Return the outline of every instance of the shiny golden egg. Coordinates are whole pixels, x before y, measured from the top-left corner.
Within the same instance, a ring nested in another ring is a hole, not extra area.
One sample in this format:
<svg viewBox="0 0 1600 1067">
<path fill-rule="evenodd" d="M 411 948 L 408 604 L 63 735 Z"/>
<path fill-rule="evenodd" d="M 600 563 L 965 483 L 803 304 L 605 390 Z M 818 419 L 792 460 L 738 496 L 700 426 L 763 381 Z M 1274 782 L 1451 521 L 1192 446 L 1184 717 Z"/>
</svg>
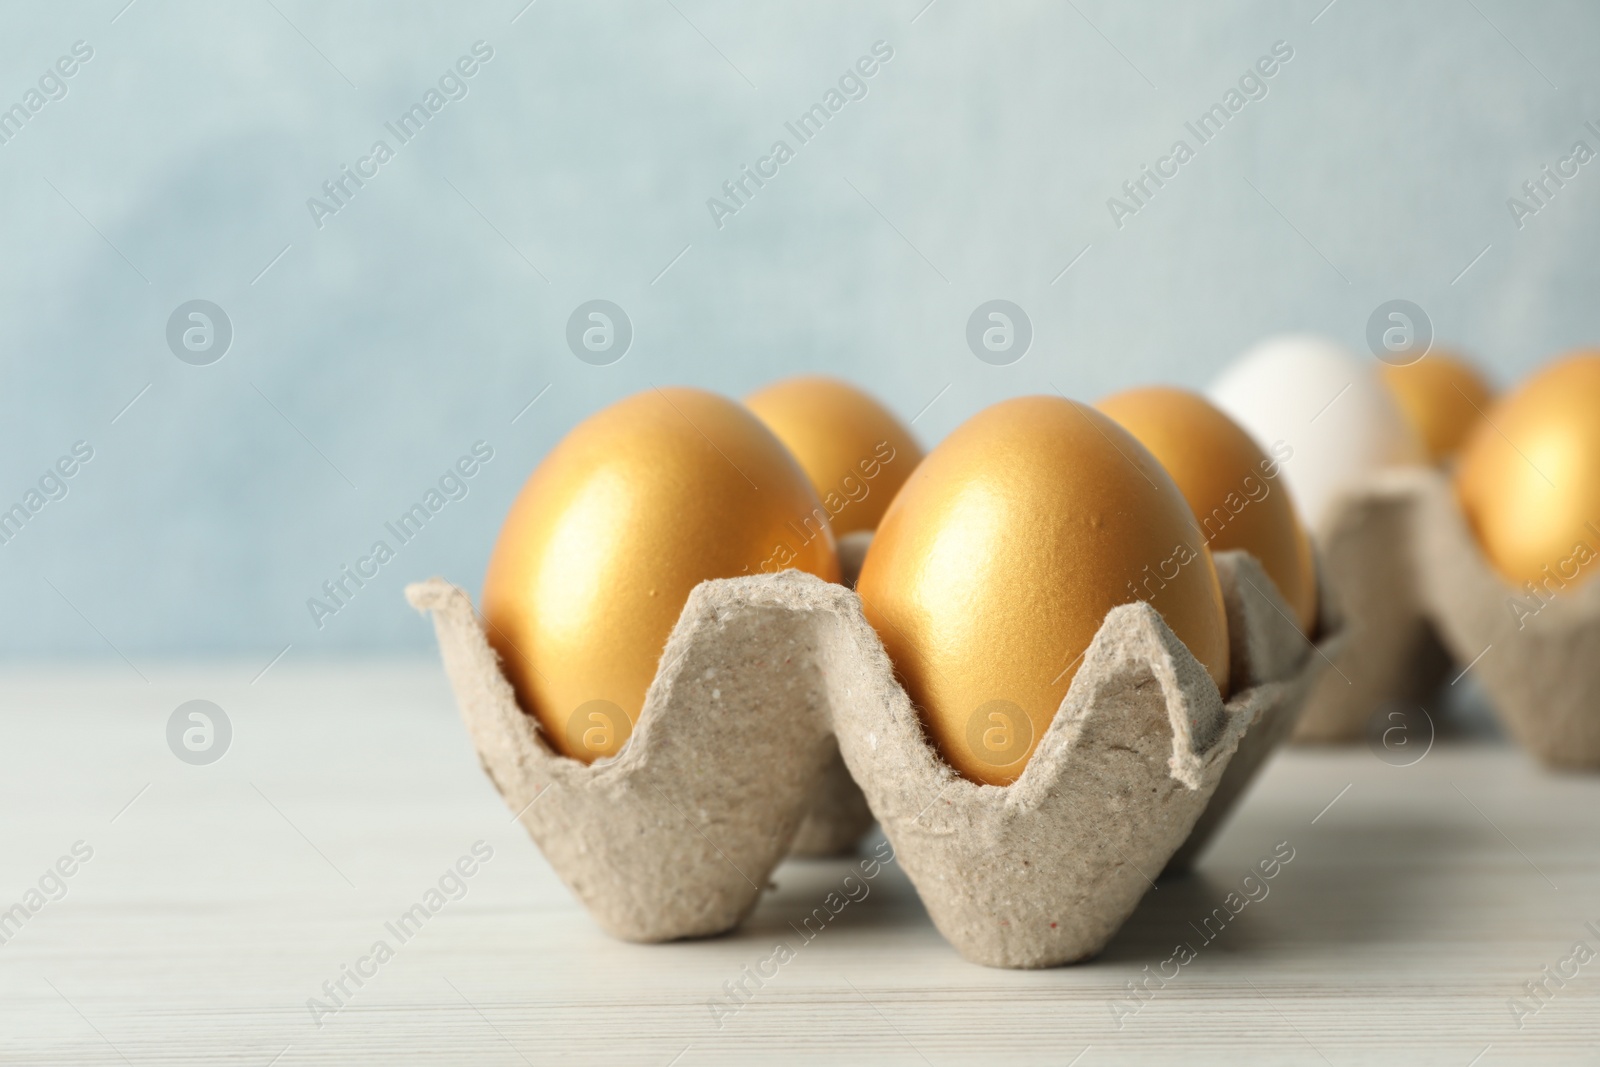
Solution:
<svg viewBox="0 0 1600 1067">
<path fill-rule="evenodd" d="M 715 394 L 691 388 L 654 388 L 627 398 L 588 418 L 569 433 L 533 472 L 511 507 L 489 562 L 482 600 L 488 636 L 524 710 L 535 716 L 555 750 L 585 762 L 620 751 L 636 723 L 665 644 L 691 590 L 703 580 L 796 568 L 830 581 L 839 580 L 834 537 L 820 502 L 799 466 L 772 433 L 742 405 Z"/>
<path fill-rule="evenodd" d="M 1600 350 L 1571 354 L 1545 367 L 1488 410 L 1461 450 L 1454 476 L 1458 497 L 1487 559 L 1513 584 L 1531 583 L 1546 598 L 1591 580 L 1600 570 Z"/>
<path fill-rule="evenodd" d="M 829 515 L 836 536 L 875 529 L 890 501 L 922 457 L 922 450 L 908 428 L 873 397 L 845 382 L 822 376 L 802 376 L 776 382 L 746 397 L 745 403 L 789 449 L 806 473 Z"/>
<path fill-rule="evenodd" d="M 1286 480 L 1279 477 L 1281 459 L 1268 456 L 1238 424 L 1200 395 L 1183 389 L 1159 386 L 1131 389 L 1101 400 L 1096 406 L 1140 441 L 1170 474 L 1197 520 L 1205 542 L 1212 551 L 1243 550 L 1255 556 L 1290 607 L 1301 630 L 1309 635 L 1315 628 L 1317 605 L 1316 575 L 1310 538 L 1298 519 Z"/>
<path fill-rule="evenodd" d="M 1032 396 L 997 403 L 965 422 L 923 460 L 887 510 L 867 555 L 857 588 L 867 617 L 875 628 L 938 750 L 950 765 L 972 781 L 1003 786 L 1017 778 L 1053 719 L 1089 645 L 1112 607 L 1142 599 L 1152 604 L 1225 693 L 1228 674 L 1228 636 L 1218 576 L 1182 494 L 1156 459 L 1125 430 L 1091 407 L 1059 398 Z"/>
<path fill-rule="evenodd" d="M 1403 366 L 1380 364 L 1382 380 L 1395 398 L 1405 418 L 1421 438 L 1431 461 L 1438 465 L 1454 455 L 1493 402 L 1493 389 L 1476 368 L 1454 353 L 1433 349 L 1417 362 Z"/>
</svg>

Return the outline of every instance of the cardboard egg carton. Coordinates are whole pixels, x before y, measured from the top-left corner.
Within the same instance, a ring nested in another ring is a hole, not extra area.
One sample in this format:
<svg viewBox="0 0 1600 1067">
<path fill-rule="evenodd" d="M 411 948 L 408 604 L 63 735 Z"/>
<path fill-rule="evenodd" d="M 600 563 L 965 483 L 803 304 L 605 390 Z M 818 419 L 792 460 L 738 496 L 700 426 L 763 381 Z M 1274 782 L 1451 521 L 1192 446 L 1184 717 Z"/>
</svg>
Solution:
<svg viewBox="0 0 1600 1067">
<path fill-rule="evenodd" d="M 1221 553 L 1213 556 L 1226 591 L 1225 605 L 1230 635 L 1230 687 L 1234 692 L 1273 680 L 1267 672 L 1301 662 L 1310 641 L 1294 624 L 1274 585 L 1257 568 L 1240 575 L 1241 553 Z M 1178 876 L 1190 871 L 1273 751 L 1287 739 L 1295 726 L 1315 672 L 1306 672 L 1302 683 L 1288 699 L 1277 703 L 1245 736 L 1216 790 L 1187 839 L 1168 862 L 1162 876 Z M 852 851 L 875 822 L 866 799 L 837 755 L 826 767 L 790 853 L 800 857 L 825 857 Z M 872 536 L 871 532 L 847 535 L 838 545 L 844 585 L 853 588 Z M 1340 628 L 1337 616 L 1325 608 L 1329 601 L 1323 596 L 1319 632 L 1330 635 Z M 1325 665 L 1333 664 L 1325 650 L 1321 652 Z"/>
<path fill-rule="evenodd" d="M 1409 707 L 1427 700 L 1448 668 L 1449 658 L 1428 623 L 1414 538 L 1416 479 L 1410 467 L 1379 472 L 1358 490 L 1338 497 L 1331 504 L 1315 538 L 1320 564 L 1320 600 L 1324 613 L 1343 620 L 1343 643 L 1332 669 L 1319 678 L 1308 697 L 1292 739 L 1307 742 L 1339 742 L 1360 739 L 1375 711 L 1398 704 Z"/>
<path fill-rule="evenodd" d="M 1253 558 L 1228 552 L 1217 556 L 1233 634 L 1235 694 L 1224 704 L 1206 672 L 1147 603 L 1114 607 L 1090 646 L 1058 713 L 1017 782 L 1005 787 L 979 785 L 956 775 L 936 753 L 853 591 L 797 572 L 707 581 L 694 588 L 669 639 L 630 742 L 617 756 L 587 765 L 556 754 L 517 703 L 466 593 L 440 579 L 411 585 L 406 595 L 417 609 L 430 611 L 461 713 L 486 772 L 557 872 L 605 930 L 629 941 L 662 941 L 729 931 L 749 913 L 808 817 L 836 756 L 858 786 L 940 931 L 967 959 L 999 967 L 1044 967 L 1088 958 L 1103 947 L 1197 826 L 1214 829 L 1293 716 L 1324 662 L 1294 632 L 1286 606 Z"/>
<path fill-rule="evenodd" d="M 1549 767 L 1600 769 L 1600 615 L 1600 582 L 1575 580 L 1534 593 L 1514 587 L 1489 564 L 1469 527 L 1446 475 L 1427 467 L 1386 470 L 1336 503 L 1323 543 L 1332 591 L 1349 617 L 1348 642 L 1337 663 L 1358 686 L 1342 692 L 1325 676 L 1309 701 L 1297 738 L 1346 739 L 1360 736 L 1368 718 L 1384 701 L 1424 701 L 1452 661 L 1475 674 L 1508 732 Z"/>
<path fill-rule="evenodd" d="M 804 858 L 817 858 L 839 855 L 852 851 L 875 823 L 864 795 L 851 777 L 836 749 L 820 778 L 791 849 L 791 855 Z M 857 531 L 839 537 L 837 545 L 842 585 L 854 589 L 873 535 L 872 531 Z"/>
<path fill-rule="evenodd" d="M 1180 875 L 1191 869 L 1274 751 L 1290 737 L 1298 724 L 1309 694 L 1320 684 L 1336 660 L 1343 645 L 1343 624 L 1319 590 L 1318 638 L 1314 644 L 1296 625 L 1290 608 L 1254 558 L 1242 552 L 1227 551 L 1213 554 L 1223 590 L 1230 637 L 1230 690 L 1235 693 L 1270 685 L 1282 685 L 1285 692 L 1269 702 L 1243 739 L 1193 830 L 1167 863 L 1164 875 Z"/>
<path fill-rule="evenodd" d="M 1550 767 L 1600 770 L 1600 583 L 1592 580 L 1573 588 L 1541 590 L 1537 597 L 1510 584 L 1488 563 L 1468 526 L 1451 486 L 1436 473 L 1419 486 L 1415 549 L 1430 618 L 1453 657 L 1476 674 L 1509 733 Z M 1589 539 L 1588 550 L 1600 552 L 1600 544 Z M 1550 561 L 1553 569 L 1571 561 Z M 1577 580 L 1593 577 L 1578 570 Z"/>
</svg>

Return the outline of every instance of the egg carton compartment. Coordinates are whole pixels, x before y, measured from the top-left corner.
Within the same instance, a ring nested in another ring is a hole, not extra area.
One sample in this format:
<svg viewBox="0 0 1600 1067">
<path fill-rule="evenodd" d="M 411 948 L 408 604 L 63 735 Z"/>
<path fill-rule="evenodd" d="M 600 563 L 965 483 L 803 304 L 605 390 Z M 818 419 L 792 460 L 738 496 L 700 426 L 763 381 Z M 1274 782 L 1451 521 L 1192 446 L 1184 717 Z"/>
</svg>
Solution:
<svg viewBox="0 0 1600 1067">
<path fill-rule="evenodd" d="M 1590 580 L 1571 588 L 1540 589 L 1537 594 L 1515 587 L 1497 572 L 1484 555 L 1465 518 L 1449 480 L 1436 471 L 1415 471 L 1407 480 L 1412 519 L 1412 553 L 1418 564 L 1424 606 L 1453 658 L 1476 675 L 1506 730 L 1548 767 L 1600 770 L 1600 582 Z M 1588 565 L 1577 559 L 1550 562 L 1558 582 L 1568 562 L 1578 582 L 1600 545 L 1586 543 Z"/>
<path fill-rule="evenodd" d="M 1261 680 L 1224 702 L 1206 672 L 1151 606 L 1141 601 L 1112 609 L 1088 650 L 1059 710 L 1019 779 L 1007 786 L 979 785 L 956 775 L 930 745 L 904 692 L 883 669 L 875 674 L 870 698 L 834 709 L 840 749 L 937 928 L 966 959 L 991 966 L 1032 969 L 1080 961 L 1099 953 L 1204 817 L 1207 835 L 1217 828 L 1296 714 L 1295 702 L 1322 669 L 1288 619 L 1287 607 L 1257 562 L 1242 553 L 1219 553 L 1217 559 L 1231 626 L 1238 625 L 1236 677 Z M 1249 732 L 1260 724 L 1267 740 L 1253 747 L 1215 809 L 1211 809 Z"/>
<path fill-rule="evenodd" d="M 1600 690 L 1600 581 L 1533 595 L 1508 583 L 1487 560 L 1469 527 L 1447 476 L 1433 468 L 1407 467 L 1382 471 L 1335 502 L 1321 539 L 1329 600 L 1348 620 L 1344 647 L 1308 697 L 1294 741 L 1343 741 L 1361 738 L 1374 714 L 1388 707 L 1425 705 L 1453 664 L 1477 675 L 1500 721 L 1513 737 L 1550 767 L 1600 769 L 1600 715 L 1593 695 Z"/>
<path fill-rule="evenodd" d="M 1320 594 L 1316 644 L 1300 630 L 1287 603 L 1256 560 L 1245 552 L 1225 551 L 1214 555 L 1224 599 L 1230 637 L 1230 692 L 1239 693 L 1268 684 L 1283 684 L 1286 691 L 1266 706 L 1244 737 L 1192 831 L 1168 862 L 1162 876 L 1179 876 L 1191 869 L 1228 818 L 1272 753 L 1289 738 L 1301 718 L 1307 697 L 1340 656 L 1345 639 L 1340 618 L 1329 609 L 1327 597 Z"/>
<path fill-rule="evenodd" d="M 1417 477 L 1428 472 L 1422 468 L 1407 467 L 1385 470 L 1333 499 L 1314 540 L 1319 554 L 1320 597 L 1326 629 L 1330 621 L 1343 627 L 1342 641 L 1329 670 L 1312 687 L 1292 738 L 1295 742 L 1346 742 L 1361 739 L 1378 709 L 1419 704 L 1433 693 L 1449 668 L 1449 657 L 1429 621 L 1414 533 Z"/>
<path fill-rule="evenodd" d="M 1230 639 L 1230 690 L 1234 692 L 1293 676 L 1298 680 L 1291 698 L 1274 704 L 1245 736 L 1195 827 L 1162 871 L 1164 877 L 1183 875 L 1193 867 L 1274 750 L 1286 740 L 1296 725 L 1312 682 L 1342 646 L 1339 617 L 1325 610 L 1319 619 L 1318 633 L 1326 635 L 1317 649 L 1295 623 L 1292 611 L 1257 562 L 1242 552 L 1223 552 L 1213 555 L 1223 589 Z M 790 854 L 803 857 L 836 855 L 852 850 L 875 822 L 865 798 L 838 756 L 829 762 Z M 839 542 L 844 585 L 853 588 L 872 533 L 849 534 Z M 1322 663 L 1308 664 L 1315 651 Z"/>
<path fill-rule="evenodd" d="M 753 908 L 773 869 L 788 851 L 831 758 L 837 759 L 820 668 L 824 658 L 805 613 L 792 605 L 790 571 L 782 578 L 762 576 L 701 583 L 693 590 L 669 638 L 631 738 L 616 756 L 586 764 L 560 754 L 547 743 L 536 719 L 522 711 L 467 593 L 439 578 L 407 586 L 407 598 L 416 609 L 432 612 L 445 668 L 462 716 L 487 775 L 558 874 L 604 930 L 622 940 L 652 942 L 716 934 L 734 928 Z M 809 582 L 847 597 L 848 591 L 808 577 Z"/>
<path fill-rule="evenodd" d="M 1043 967 L 1085 959 L 1103 947 L 1198 823 L 1252 725 L 1293 717 L 1293 703 L 1321 662 L 1281 632 L 1288 613 L 1259 565 L 1241 553 L 1218 554 L 1231 623 L 1241 626 L 1235 677 L 1259 679 L 1224 704 L 1209 676 L 1148 603 L 1125 604 L 1108 613 L 1048 731 L 1019 779 L 1007 787 L 979 785 L 957 776 L 936 754 L 854 592 L 797 572 L 701 582 L 691 594 L 667 644 L 630 743 L 614 758 L 587 765 L 557 754 L 517 703 L 466 593 L 439 578 L 408 587 L 411 604 L 433 614 L 446 670 L 484 769 L 562 879 L 608 933 L 634 941 L 662 941 L 730 930 L 746 916 L 794 840 L 836 753 L 862 791 L 940 931 L 968 960 L 1003 967 Z"/>
<path fill-rule="evenodd" d="M 803 858 L 836 856 L 853 851 L 875 822 L 864 795 L 851 777 L 836 749 L 819 780 L 791 849 L 791 855 Z M 848 588 L 854 588 L 873 536 L 872 531 L 856 531 L 840 536 L 837 545 L 842 584 Z"/>
<path fill-rule="evenodd" d="M 835 744 L 811 793 L 802 819 L 790 849 L 790 855 L 800 858 L 821 858 L 852 853 L 876 822 L 864 794 L 851 777 Z"/>
</svg>

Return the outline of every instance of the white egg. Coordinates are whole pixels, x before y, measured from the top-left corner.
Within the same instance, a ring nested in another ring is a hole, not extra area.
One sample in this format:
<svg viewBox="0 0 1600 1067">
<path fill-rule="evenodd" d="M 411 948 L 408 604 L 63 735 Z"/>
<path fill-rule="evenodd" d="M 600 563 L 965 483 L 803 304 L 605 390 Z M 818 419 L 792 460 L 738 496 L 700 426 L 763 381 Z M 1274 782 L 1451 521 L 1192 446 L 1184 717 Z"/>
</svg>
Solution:
<svg viewBox="0 0 1600 1067">
<path fill-rule="evenodd" d="M 1235 360 L 1210 387 L 1208 396 L 1278 460 L 1303 523 L 1316 532 L 1333 497 L 1385 466 L 1426 462 L 1423 446 L 1380 377 L 1375 361 L 1354 356 L 1333 341 L 1313 335 L 1283 335 L 1264 339 Z"/>
</svg>

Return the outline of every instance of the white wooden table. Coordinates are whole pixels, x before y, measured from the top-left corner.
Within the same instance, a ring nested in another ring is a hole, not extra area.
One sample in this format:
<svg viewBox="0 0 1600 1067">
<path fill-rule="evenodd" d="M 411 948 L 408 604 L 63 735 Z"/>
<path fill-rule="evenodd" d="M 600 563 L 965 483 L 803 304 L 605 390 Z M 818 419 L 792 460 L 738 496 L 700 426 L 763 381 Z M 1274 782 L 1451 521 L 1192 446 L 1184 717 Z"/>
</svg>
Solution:
<svg viewBox="0 0 1600 1067">
<path fill-rule="evenodd" d="M 719 1028 L 707 1004 L 771 949 L 843 879 L 846 861 L 788 862 L 746 927 L 726 938 L 661 946 L 617 944 L 595 929 L 511 818 L 476 765 L 436 662 L 306 665 L 287 660 L 250 685 L 260 664 L 150 671 L 148 684 L 123 667 L 9 670 L 0 675 L 1 910 L 11 907 L 81 840 L 94 854 L 0 946 L 0 1062 L 301 1064 L 390 1063 L 968 1063 L 1379 1063 L 1600 1063 L 1600 957 L 1586 964 L 1518 1026 L 1510 1006 L 1546 966 L 1557 968 L 1580 939 L 1599 952 L 1600 860 L 1600 778 L 1545 774 L 1516 750 L 1496 745 L 1439 745 L 1415 767 L 1388 767 L 1363 747 L 1280 754 L 1194 876 L 1153 891 L 1099 961 L 1045 972 L 1001 972 L 963 963 L 933 930 L 904 876 L 892 868 Z M 209 767 L 181 763 L 166 746 L 171 711 L 194 697 L 216 701 L 233 723 L 230 751 Z M 1286 840 L 1296 858 L 1209 944 L 1194 929 L 1257 862 Z M 481 839 L 494 855 L 403 944 L 386 928 Z M 1111 1002 L 1147 964 L 1156 970 L 1180 941 L 1199 947 L 1195 959 L 1119 1024 Z M 337 1011 L 316 1022 L 306 1004 L 381 939 L 396 947 Z"/>
</svg>

